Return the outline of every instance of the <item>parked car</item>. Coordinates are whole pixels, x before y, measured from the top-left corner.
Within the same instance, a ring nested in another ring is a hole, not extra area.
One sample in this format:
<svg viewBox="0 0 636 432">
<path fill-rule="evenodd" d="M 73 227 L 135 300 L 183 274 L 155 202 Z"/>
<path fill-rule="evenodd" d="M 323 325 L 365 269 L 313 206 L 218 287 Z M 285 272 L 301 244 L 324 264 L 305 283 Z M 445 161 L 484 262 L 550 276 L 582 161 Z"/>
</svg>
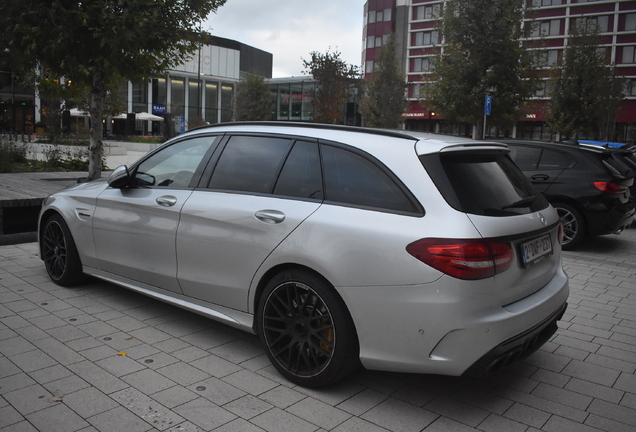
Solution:
<svg viewBox="0 0 636 432">
<path fill-rule="evenodd" d="M 633 187 L 636 171 L 636 158 L 632 150 L 601 147 L 596 145 L 573 143 L 552 143 L 532 141 L 504 140 L 511 150 L 510 156 L 533 184 L 557 210 L 564 222 L 565 236 L 562 248 L 569 250 L 578 248 L 586 236 L 619 233 L 630 225 L 636 217 L 636 205 L 629 189 Z"/>
<path fill-rule="evenodd" d="M 269 358 L 279 372 L 294 383 L 310 387 L 325 386 L 347 376 L 359 366 L 379 370 L 454 375 L 481 375 L 528 356 L 551 337 L 566 307 L 569 281 L 560 264 L 562 229 L 557 212 L 533 188 L 507 155 L 508 146 L 453 137 L 334 126 L 275 123 L 233 123 L 198 128 L 173 139 L 131 166 L 116 168 L 107 181 L 81 184 L 48 197 L 41 210 L 38 235 L 42 259 L 53 282 L 63 286 L 79 282 L 85 273 L 259 335 Z"/>
</svg>

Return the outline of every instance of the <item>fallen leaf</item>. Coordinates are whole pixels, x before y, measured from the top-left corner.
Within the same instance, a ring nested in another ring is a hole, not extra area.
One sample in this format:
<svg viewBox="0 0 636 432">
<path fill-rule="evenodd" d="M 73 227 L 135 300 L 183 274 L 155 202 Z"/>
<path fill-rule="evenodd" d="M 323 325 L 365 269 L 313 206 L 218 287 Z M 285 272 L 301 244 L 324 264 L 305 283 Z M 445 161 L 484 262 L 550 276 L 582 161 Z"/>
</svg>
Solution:
<svg viewBox="0 0 636 432">
<path fill-rule="evenodd" d="M 122 356 L 126 356 L 128 354 L 125 352 L 120 352 L 116 355 Z"/>
<path fill-rule="evenodd" d="M 129 337 L 124 340 L 132 340 L 133 338 L 134 337 Z"/>
</svg>

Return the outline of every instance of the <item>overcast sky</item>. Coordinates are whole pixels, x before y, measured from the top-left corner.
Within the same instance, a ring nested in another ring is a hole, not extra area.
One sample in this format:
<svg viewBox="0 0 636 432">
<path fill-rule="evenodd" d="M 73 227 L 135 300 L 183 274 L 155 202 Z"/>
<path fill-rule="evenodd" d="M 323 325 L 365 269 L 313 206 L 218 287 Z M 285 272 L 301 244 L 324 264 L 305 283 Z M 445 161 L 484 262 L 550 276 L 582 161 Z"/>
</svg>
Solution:
<svg viewBox="0 0 636 432">
<path fill-rule="evenodd" d="M 361 60 L 363 9 L 366 0 L 228 0 L 225 5 L 219 8 L 217 14 L 211 14 L 203 25 L 203 29 L 214 35 L 238 41 L 273 54 L 273 77 L 302 76 L 304 69 L 302 59 L 310 60 L 312 50 L 323 53 L 328 50 L 341 52 L 341 58 L 347 63 L 360 66 Z"/>
</svg>

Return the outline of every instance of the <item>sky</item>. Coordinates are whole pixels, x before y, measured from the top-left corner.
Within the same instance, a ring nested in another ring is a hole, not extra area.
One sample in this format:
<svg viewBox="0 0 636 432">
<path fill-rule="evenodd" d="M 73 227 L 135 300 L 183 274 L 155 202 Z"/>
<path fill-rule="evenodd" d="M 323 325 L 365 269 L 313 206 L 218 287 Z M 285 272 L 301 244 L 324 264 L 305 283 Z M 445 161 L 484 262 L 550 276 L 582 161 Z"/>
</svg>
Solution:
<svg viewBox="0 0 636 432">
<path fill-rule="evenodd" d="M 213 35 L 238 41 L 273 54 L 273 77 L 302 76 L 304 71 L 303 59 L 309 60 L 313 51 L 324 53 L 328 51 L 341 53 L 341 59 L 350 64 L 360 66 L 361 61 L 362 39 L 363 9 L 366 0 L 227 0 L 226 4 L 219 8 L 216 14 L 211 14 L 203 24 L 203 29 L 208 31 Z"/>
</svg>

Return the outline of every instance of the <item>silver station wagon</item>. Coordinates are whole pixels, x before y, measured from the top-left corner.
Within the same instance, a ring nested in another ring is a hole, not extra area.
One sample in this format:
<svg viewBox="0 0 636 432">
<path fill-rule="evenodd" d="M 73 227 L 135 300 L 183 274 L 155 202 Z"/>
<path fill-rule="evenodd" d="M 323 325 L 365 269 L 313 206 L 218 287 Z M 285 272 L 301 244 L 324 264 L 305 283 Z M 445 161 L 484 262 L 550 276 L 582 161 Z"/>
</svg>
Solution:
<svg viewBox="0 0 636 432">
<path fill-rule="evenodd" d="M 129 167 L 117 167 L 108 180 L 79 184 L 48 197 L 41 210 L 38 233 L 41 255 L 52 281 L 65 287 L 91 275 L 259 335 L 271 362 L 284 377 L 296 384 L 311 387 L 325 386 L 344 378 L 361 365 L 368 369 L 432 374 L 480 376 L 530 355 L 553 335 L 566 307 L 569 281 L 561 265 L 562 227 L 556 211 L 537 193 L 507 155 L 507 145 L 422 133 L 304 124 L 272 123 L 234 123 L 201 127 L 174 138 Z"/>
</svg>

